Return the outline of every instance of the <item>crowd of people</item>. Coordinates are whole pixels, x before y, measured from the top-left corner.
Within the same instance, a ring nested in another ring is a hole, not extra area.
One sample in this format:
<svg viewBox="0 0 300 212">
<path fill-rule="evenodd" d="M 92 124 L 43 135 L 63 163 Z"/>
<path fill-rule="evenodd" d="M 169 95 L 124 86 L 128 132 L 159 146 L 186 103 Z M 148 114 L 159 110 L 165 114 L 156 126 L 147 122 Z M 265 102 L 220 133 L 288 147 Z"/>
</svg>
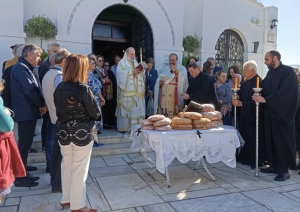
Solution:
<svg viewBox="0 0 300 212">
<path fill-rule="evenodd" d="M 262 80 L 258 74 L 256 61 L 247 61 L 243 67 L 243 78 L 237 66 L 231 66 L 227 71 L 216 65 L 214 58 L 208 58 L 203 65 L 194 57 L 190 58 L 185 67 L 179 64 L 177 53 L 169 54 L 169 64 L 160 71 L 155 70 L 155 62 L 153 58 L 149 58 L 139 64 L 136 60 L 135 49 L 130 46 L 124 53 L 123 59 L 116 54 L 113 67 L 103 56 L 91 54 L 87 55 L 72 54 L 57 43 L 50 43 L 47 48 L 48 58 L 40 64 L 37 73 L 33 70 L 40 62 L 41 48 L 33 44 L 11 46 L 15 58 L 3 63 L 3 80 L 0 87 L 2 92 L 0 100 L 0 147 L 7 162 L 14 165 L 7 166 L 5 182 L 0 185 L 0 196 L 9 193 L 12 185 L 23 187 L 32 187 L 38 185 L 39 178 L 28 173 L 38 168 L 27 164 L 28 153 L 32 150 L 32 146 L 37 120 L 43 118 L 43 123 L 41 131 L 42 143 L 46 159 L 46 172 L 50 173 L 52 192 L 62 192 L 61 207 L 70 207 L 72 211 L 96 211 L 85 206 L 86 198 L 86 182 L 92 148 L 103 145 L 97 141 L 102 128 L 111 129 L 116 123 L 118 131 L 123 132 L 130 130 L 131 126 L 139 124 L 148 116 L 159 113 L 172 116 L 182 109 L 192 101 L 202 104 L 210 103 L 221 112 L 224 125 L 233 125 L 232 108 L 237 106 L 237 127 L 245 143 L 237 157 L 237 161 L 255 168 L 255 145 L 256 127 L 255 104 L 260 102 L 260 143 L 259 166 L 269 165 L 260 169 L 263 173 L 277 173 L 275 181 L 284 181 L 290 178 L 288 169 L 299 169 L 300 165 L 296 165 L 296 150 L 300 151 L 300 139 L 299 94 L 300 74 L 299 70 L 282 64 L 280 52 L 270 51 L 265 56 L 265 63 L 269 69 L 267 76 Z M 258 82 L 262 90 L 261 95 L 256 95 L 253 90 Z M 239 87 L 238 98 L 234 98 L 232 90 L 234 86 Z"/>
</svg>

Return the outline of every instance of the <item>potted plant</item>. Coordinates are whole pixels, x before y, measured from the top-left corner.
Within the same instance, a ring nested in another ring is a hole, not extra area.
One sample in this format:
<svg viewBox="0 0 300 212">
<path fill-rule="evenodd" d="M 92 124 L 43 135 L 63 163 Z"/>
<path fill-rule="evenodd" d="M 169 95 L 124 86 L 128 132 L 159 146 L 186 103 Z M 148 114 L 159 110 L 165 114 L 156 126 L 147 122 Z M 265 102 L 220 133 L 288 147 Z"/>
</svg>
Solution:
<svg viewBox="0 0 300 212">
<path fill-rule="evenodd" d="M 41 43 L 40 47 L 42 47 L 42 43 L 44 39 L 45 40 L 52 38 L 56 35 L 57 31 L 56 26 L 52 23 L 50 19 L 43 16 L 36 16 L 38 17 L 33 16 L 32 18 L 27 21 L 24 28 L 24 32 L 33 37 L 39 37 L 41 41 Z"/>
<path fill-rule="evenodd" d="M 193 56 L 194 51 L 198 48 L 200 43 L 198 39 L 197 35 L 191 36 L 193 35 L 187 35 L 183 40 L 183 46 L 185 51 L 188 52 L 189 56 Z"/>
</svg>

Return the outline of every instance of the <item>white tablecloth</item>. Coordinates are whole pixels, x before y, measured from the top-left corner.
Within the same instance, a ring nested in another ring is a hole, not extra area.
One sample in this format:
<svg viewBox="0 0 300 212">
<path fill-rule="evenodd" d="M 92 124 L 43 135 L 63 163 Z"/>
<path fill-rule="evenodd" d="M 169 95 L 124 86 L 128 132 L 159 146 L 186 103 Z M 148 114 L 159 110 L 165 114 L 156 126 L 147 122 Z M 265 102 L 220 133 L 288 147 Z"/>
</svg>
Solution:
<svg viewBox="0 0 300 212">
<path fill-rule="evenodd" d="M 131 150 L 136 152 L 144 149 L 148 151 L 153 150 L 156 154 L 156 167 L 159 172 L 165 173 L 165 168 L 169 166 L 176 157 L 181 163 L 186 163 L 190 161 L 199 161 L 204 155 L 208 163 L 214 163 L 222 161 L 228 166 L 234 168 L 236 167 L 236 148 L 240 147 L 240 141 L 235 128 L 230 126 L 224 126 L 207 130 L 198 130 L 203 134 L 200 134 L 201 138 L 197 135 L 197 130 L 178 130 L 166 131 L 144 130 L 140 130 L 140 134 L 136 131 L 141 127 L 138 125 L 132 127 L 131 132 L 132 143 L 131 146 Z"/>
</svg>

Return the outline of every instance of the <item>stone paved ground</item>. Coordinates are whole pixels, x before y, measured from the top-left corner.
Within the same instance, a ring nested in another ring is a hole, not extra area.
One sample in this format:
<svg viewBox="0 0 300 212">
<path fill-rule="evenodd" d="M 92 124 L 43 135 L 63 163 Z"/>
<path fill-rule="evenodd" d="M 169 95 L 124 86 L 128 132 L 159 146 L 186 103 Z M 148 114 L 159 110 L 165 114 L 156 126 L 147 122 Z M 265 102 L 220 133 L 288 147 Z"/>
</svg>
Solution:
<svg viewBox="0 0 300 212">
<path fill-rule="evenodd" d="M 169 167 L 169 172 L 171 180 L 171 188 L 167 187 L 165 176 L 155 171 L 152 176 L 147 175 L 150 169 L 140 154 L 135 153 L 131 154 L 92 158 L 87 183 L 87 205 L 102 211 L 133 212 L 172 212 L 176 211 L 183 212 L 199 212 L 203 211 L 208 212 L 222 211 L 231 212 L 250 211 L 261 212 L 270 211 L 287 212 L 300 212 L 300 175 L 294 171 L 290 171 L 291 179 L 285 182 L 276 182 L 272 179 L 276 176 L 272 174 L 261 174 L 259 178 L 254 178 L 254 171 L 247 166 L 239 165 L 234 169 L 227 167 L 222 163 L 218 163 L 208 166 L 210 170 L 217 178 L 216 182 L 212 181 L 202 167 L 194 171 L 195 162 L 191 162 L 183 165 L 176 161 Z M 32 173 L 41 177 L 39 186 L 31 189 L 25 188 L 13 188 L 13 192 L 4 198 L 0 208 L 0 212 L 55 212 L 62 211 L 59 205 L 61 194 L 52 194 L 49 184 L 49 174 L 44 172 L 45 168 L 45 164 L 34 164 L 38 166 L 38 171 Z M 68 212 L 69 208 L 63 211 Z"/>
</svg>

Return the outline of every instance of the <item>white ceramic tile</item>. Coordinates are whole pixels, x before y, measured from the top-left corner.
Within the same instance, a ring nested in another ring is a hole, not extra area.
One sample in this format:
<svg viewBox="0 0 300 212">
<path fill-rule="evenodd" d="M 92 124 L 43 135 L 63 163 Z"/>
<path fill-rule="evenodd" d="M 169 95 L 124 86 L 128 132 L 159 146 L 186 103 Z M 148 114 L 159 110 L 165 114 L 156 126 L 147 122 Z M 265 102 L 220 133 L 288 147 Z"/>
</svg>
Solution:
<svg viewBox="0 0 300 212">
<path fill-rule="evenodd" d="M 253 191 L 243 192 L 243 194 L 255 201 L 263 205 L 269 209 L 276 212 L 281 212 L 285 211 L 294 212 L 299 212 L 300 207 L 300 203 L 294 201 L 289 198 L 274 191 L 270 189 L 262 189 L 264 190 L 259 190 Z"/>
<path fill-rule="evenodd" d="M 186 192 L 200 190 L 215 188 L 220 187 L 220 186 L 211 181 L 210 181 L 206 178 L 202 176 L 197 176 L 199 177 L 192 177 L 175 179 L 171 179 L 171 186 L 172 187 L 168 188 L 166 180 L 160 181 L 155 181 L 155 183 L 163 189 L 167 194 L 176 193 L 184 191 Z"/>
<path fill-rule="evenodd" d="M 163 201 L 152 189 L 148 184 L 144 182 L 140 176 L 136 174 L 132 174 L 130 175 L 125 175 L 105 177 L 97 178 L 97 181 L 101 188 L 109 204 L 113 210 L 124 208 L 128 208 L 146 205 L 153 204 L 162 203 Z"/>
<path fill-rule="evenodd" d="M 223 212 L 240 212 L 244 211 L 259 212 L 265 212 L 269 211 L 269 210 L 260 205 L 256 203 L 250 199 L 238 193 L 231 194 L 219 195 L 217 196 L 200 198 L 189 200 L 175 202 L 169 203 L 179 212 L 198 212 L 202 211 L 209 212 L 216 212 L 214 211 Z"/>
<path fill-rule="evenodd" d="M 87 196 L 89 200 L 90 204 L 93 209 L 96 209 L 100 211 L 106 211 L 111 210 L 104 196 L 97 183 L 90 183 L 92 184 L 87 184 Z"/>
<path fill-rule="evenodd" d="M 93 178 L 102 177 L 111 176 L 122 175 L 133 174 L 135 173 L 133 169 L 130 166 L 126 165 L 127 166 L 123 166 L 105 167 L 93 169 L 90 169 L 90 173 Z"/>
<path fill-rule="evenodd" d="M 199 190 L 200 191 L 185 192 L 185 191 L 173 194 L 170 194 L 161 196 L 162 199 L 166 202 L 171 202 L 180 200 L 184 200 L 196 198 L 216 195 L 229 193 L 228 191 L 223 188 L 213 188 L 215 189 Z"/>
</svg>

